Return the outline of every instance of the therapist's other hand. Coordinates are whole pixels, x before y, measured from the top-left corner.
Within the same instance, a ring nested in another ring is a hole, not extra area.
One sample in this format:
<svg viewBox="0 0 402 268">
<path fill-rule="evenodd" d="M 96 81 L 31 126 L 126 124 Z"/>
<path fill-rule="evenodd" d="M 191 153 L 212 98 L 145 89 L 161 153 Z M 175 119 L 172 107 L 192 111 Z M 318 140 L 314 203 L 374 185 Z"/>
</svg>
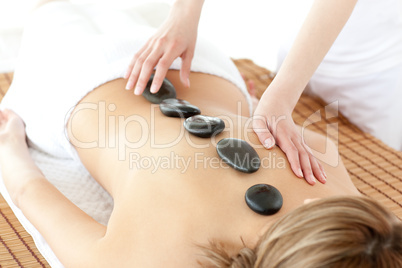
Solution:
<svg viewBox="0 0 402 268">
<path fill-rule="evenodd" d="M 180 78 L 185 87 L 189 87 L 190 83 L 189 79 L 191 63 L 194 53 L 197 35 L 197 31 L 199 18 L 199 13 L 202 7 L 199 7 L 199 12 L 196 7 L 189 5 L 190 2 L 182 3 L 179 0 L 173 7 L 167 19 L 158 30 L 134 56 L 126 72 L 125 77 L 128 81 L 126 87 L 127 91 L 135 88 L 134 92 L 137 96 L 142 94 L 155 67 L 156 67 L 155 75 L 150 90 L 152 93 L 156 93 L 160 88 L 168 70 L 171 65 L 176 58 L 181 57 L 182 63 L 180 74 Z"/>
<path fill-rule="evenodd" d="M 307 182 L 311 185 L 316 184 L 316 179 L 322 183 L 326 183 L 326 176 L 323 167 L 314 156 L 310 148 L 305 143 L 291 116 L 291 111 L 284 110 L 282 103 L 277 101 L 269 101 L 262 98 L 254 112 L 252 125 L 254 130 L 263 146 L 268 149 L 272 149 L 276 143 L 286 155 L 291 166 L 291 168 L 295 175 L 301 178 L 304 177 Z"/>
</svg>

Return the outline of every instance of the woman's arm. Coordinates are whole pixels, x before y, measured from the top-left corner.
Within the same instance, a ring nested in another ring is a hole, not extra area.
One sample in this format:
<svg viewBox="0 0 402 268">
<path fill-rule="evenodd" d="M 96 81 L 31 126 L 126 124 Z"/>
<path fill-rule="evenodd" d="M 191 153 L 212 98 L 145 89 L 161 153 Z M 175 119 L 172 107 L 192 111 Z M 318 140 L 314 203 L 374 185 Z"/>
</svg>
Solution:
<svg viewBox="0 0 402 268">
<path fill-rule="evenodd" d="M 102 225 L 98 223 L 73 204 L 52 185 L 45 178 L 30 156 L 27 145 L 25 141 L 25 134 L 24 125 L 21 119 L 16 114 L 9 110 L 0 111 L 0 161 L 2 177 L 13 201 L 22 211 L 27 218 L 38 230 L 44 237 L 63 264 L 69 267 L 85 267 L 97 253 L 97 243 L 105 234 L 106 228 Z"/>
<path fill-rule="evenodd" d="M 315 184 L 315 178 L 325 183 L 325 173 L 320 165 L 304 142 L 303 138 L 297 133 L 291 114 L 301 94 L 315 71 L 334 42 L 350 16 L 358 0 L 315 0 L 313 5 L 291 49 L 277 75 L 264 94 L 254 114 L 253 127 L 258 136 L 260 141 L 265 147 L 270 148 L 276 143 L 286 153 L 294 173 L 300 177 L 304 177 L 311 184 Z"/>
<path fill-rule="evenodd" d="M 273 82 L 270 86 L 268 95 L 273 94 L 277 97 L 282 97 L 287 98 L 287 109 L 293 110 L 301 94 L 312 76 L 336 39 L 349 18 L 358 0 L 315 0 L 313 5 L 297 37 Z"/>
<path fill-rule="evenodd" d="M 182 63 L 180 75 L 182 83 L 189 88 L 190 85 L 189 78 L 191 63 L 193 57 L 197 35 L 198 25 L 204 0 L 176 0 L 167 19 L 152 38 L 135 54 L 127 70 L 124 78 L 128 80 L 126 87 L 127 90 L 131 90 L 135 86 L 134 94 L 141 95 L 145 87 L 155 66 L 157 66 L 155 76 L 151 88 L 151 92 L 156 93 L 159 89 L 163 81 L 170 66 L 177 57 L 182 57 Z"/>
</svg>

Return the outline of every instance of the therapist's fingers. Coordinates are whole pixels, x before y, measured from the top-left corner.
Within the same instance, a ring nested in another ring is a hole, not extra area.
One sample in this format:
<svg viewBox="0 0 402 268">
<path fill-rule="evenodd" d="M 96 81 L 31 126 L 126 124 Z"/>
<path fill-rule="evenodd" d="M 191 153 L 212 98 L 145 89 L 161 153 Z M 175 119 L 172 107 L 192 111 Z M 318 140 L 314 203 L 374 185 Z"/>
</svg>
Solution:
<svg viewBox="0 0 402 268">
<path fill-rule="evenodd" d="M 309 184 L 313 185 L 316 183 L 316 179 L 322 183 L 326 183 L 326 179 L 324 174 L 322 170 L 322 166 L 314 156 L 310 148 L 304 143 L 302 139 L 299 135 L 295 135 L 292 141 L 296 148 L 298 152 L 299 158 L 300 163 L 304 178 Z"/>
<path fill-rule="evenodd" d="M 323 166 L 321 164 L 313 154 L 309 146 L 304 143 L 303 144 L 303 145 L 307 152 L 309 153 L 309 157 L 311 165 L 312 171 L 315 177 L 322 183 L 326 183 L 326 179 L 327 177 L 324 170 Z"/>
<path fill-rule="evenodd" d="M 142 69 L 142 65 L 152 51 L 152 48 L 146 48 L 142 53 L 137 56 L 136 55 L 133 59 L 133 67 L 126 86 L 126 90 L 132 90 L 136 84 L 139 77 Z"/>
<path fill-rule="evenodd" d="M 166 54 L 162 56 L 157 65 L 155 73 L 152 84 L 150 89 L 151 93 L 155 93 L 158 92 L 169 69 L 169 68 L 174 60 L 174 57 L 170 54 Z"/>
<path fill-rule="evenodd" d="M 190 83 L 189 76 L 190 76 L 191 64 L 193 57 L 194 52 L 190 51 L 192 50 L 187 50 L 182 56 L 182 64 L 180 72 L 180 77 L 181 81 L 186 87 L 190 87 Z"/>
<path fill-rule="evenodd" d="M 139 76 L 135 87 L 134 94 L 139 95 L 141 95 L 143 92 L 155 67 L 160 62 L 163 57 L 163 55 L 162 51 L 155 50 L 147 57 L 145 61 L 141 62 L 138 63 L 142 65 L 141 71 Z M 153 88 L 155 93 L 159 90 L 159 86 L 158 88 Z M 165 63 L 165 60 L 163 60 L 163 63 Z"/>
<path fill-rule="evenodd" d="M 308 151 L 305 148 L 300 142 L 298 139 L 297 139 L 292 140 L 292 141 L 297 151 L 300 163 L 303 174 L 303 176 L 308 183 L 312 185 L 316 184 L 316 178 L 314 175 L 312 168 L 312 164 L 310 160 L 310 156 Z"/>
<path fill-rule="evenodd" d="M 252 124 L 254 132 L 257 134 L 259 140 L 263 146 L 267 149 L 272 149 L 275 144 L 275 140 L 268 127 L 268 123 L 265 117 L 266 116 L 258 115 L 254 115 Z"/>
<path fill-rule="evenodd" d="M 130 62 L 130 63 L 127 67 L 126 71 L 124 75 L 124 79 L 128 79 L 130 76 L 132 71 L 133 71 L 135 63 L 136 63 L 138 58 L 145 50 L 145 46 L 138 51 L 134 55 Z"/>
<path fill-rule="evenodd" d="M 130 62 L 130 63 L 127 68 L 124 77 L 124 79 L 128 79 L 130 77 L 138 58 L 139 58 L 141 54 L 145 51 L 148 46 L 148 41 L 147 44 L 146 44 L 138 51 L 134 55 Z"/>
<path fill-rule="evenodd" d="M 279 134 L 280 137 L 277 138 L 277 144 L 286 155 L 290 164 L 291 168 L 293 172 L 297 177 L 302 178 L 303 176 L 302 168 L 300 159 L 299 155 L 299 151 L 297 147 L 288 135 L 282 135 L 282 136 Z"/>
</svg>

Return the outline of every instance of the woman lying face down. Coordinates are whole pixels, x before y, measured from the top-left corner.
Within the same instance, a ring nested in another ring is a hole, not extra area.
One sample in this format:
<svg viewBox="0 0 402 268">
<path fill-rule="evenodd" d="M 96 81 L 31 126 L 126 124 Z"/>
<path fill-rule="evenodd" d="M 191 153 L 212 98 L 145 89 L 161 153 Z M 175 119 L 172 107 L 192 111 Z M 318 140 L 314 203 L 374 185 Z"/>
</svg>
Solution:
<svg viewBox="0 0 402 268">
<path fill-rule="evenodd" d="M 248 109 L 245 98 L 233 84 L 219 77 L 198 73 L 191 73 L 191 89 L 186 89 L 180 84 L 178 71 L 169 71 L 167 77 L 176 88 L 178 98 L 183 99 L 200 108 L 202 114 L 222 118 L 226 125 L 225 131 L 211 138 L 202 138 L 187 134 L 182 135 L 184 119 L 167 117 L 153 104 L 124 90 L 125 80 L 119 79 L 108 82 L 89 93 L 80 101 L 71 115 L 67 127 L 68 133 L 81 161 L 95 179 L 110 193 L 114 200 L 114 208 L 107 227 L 99 224 L 75 206 L 51 185 L 32 161 L 25 141 L 24 122 L 10 110 L 0 111 L 0 163 L 5 184 L 14 202 L 42 234 L 65 267 L 333 267 L 402 267 L 402 224 L 395 216 L 375 201 L 361 196 L 350 180 L 333 144 L 320 135 L 306 130 L 303 136 L 313 152 L 322 152 L 319 158 L 327 173 L 326 183 L 318 182 L 312 185 L 294 175 L 283 152 L 278 148 L 269 151 L 260 146 L 254 132 L 248 130 Z M 219 159 L 216 152 L 216 143 L 223 138 L 237 138 L 247 141 L 257 152 L 261 160 L 260 170 L 249 174 L 234 169 L 222 162 L 213 166 L 211 158 Z M 268 216 L 258 214 L 250 209 L 244 200 L 245 192 L 252 186 L 259 183 L 272 185 L 280 191 L 283 198 L 283 205 L 278 213 Z M 186 170 L 182 166 L 160 167 L 156 168 L 141 166 L 141 161 L 133 162 L 133 154 L 138 160 L 164 159 L 172 154 L 187 161 Z M 92 142 L 100 142 L 101 136 L 105 142 L 102 146 L 81 146 Z M 114 109 L 103 109 L 105 121 L 99 119 L 99 107 L 110 107 Z M 115 146 L 122 139 L 126 139 L 123 147 Z M 305 204 L 306 199 L 319 199 Z"/>
</svg>

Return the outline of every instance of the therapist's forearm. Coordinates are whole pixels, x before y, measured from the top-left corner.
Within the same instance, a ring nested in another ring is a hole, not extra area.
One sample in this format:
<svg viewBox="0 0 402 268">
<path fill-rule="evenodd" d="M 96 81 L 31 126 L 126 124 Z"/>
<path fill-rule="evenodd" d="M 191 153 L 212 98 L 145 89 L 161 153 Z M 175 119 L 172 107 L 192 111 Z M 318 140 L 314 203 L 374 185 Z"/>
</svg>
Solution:
<svg viewBox="0 0 402 268">
<path fill-rule="evenodd" d="M 180 16 L 184 16 L 188 18 L 190 20 L 198 25 L 202 9 L 204 2 L 204 0 L 176 0 L 172 8 L 171 13 Z"/>
<path fill-rule="evenodd" d="M 356 4 L 357 0 L 315 0 L 313 5 L 293 45 L 276 76 L 274 80 L 268 88 L 269 95 L 273 95 L 278 99 L 286 100 L 283 104 L 288 106 L 287 109 L 293 110 L 303 90 L 332 45 L 349 18 Z"/>
</svg>

